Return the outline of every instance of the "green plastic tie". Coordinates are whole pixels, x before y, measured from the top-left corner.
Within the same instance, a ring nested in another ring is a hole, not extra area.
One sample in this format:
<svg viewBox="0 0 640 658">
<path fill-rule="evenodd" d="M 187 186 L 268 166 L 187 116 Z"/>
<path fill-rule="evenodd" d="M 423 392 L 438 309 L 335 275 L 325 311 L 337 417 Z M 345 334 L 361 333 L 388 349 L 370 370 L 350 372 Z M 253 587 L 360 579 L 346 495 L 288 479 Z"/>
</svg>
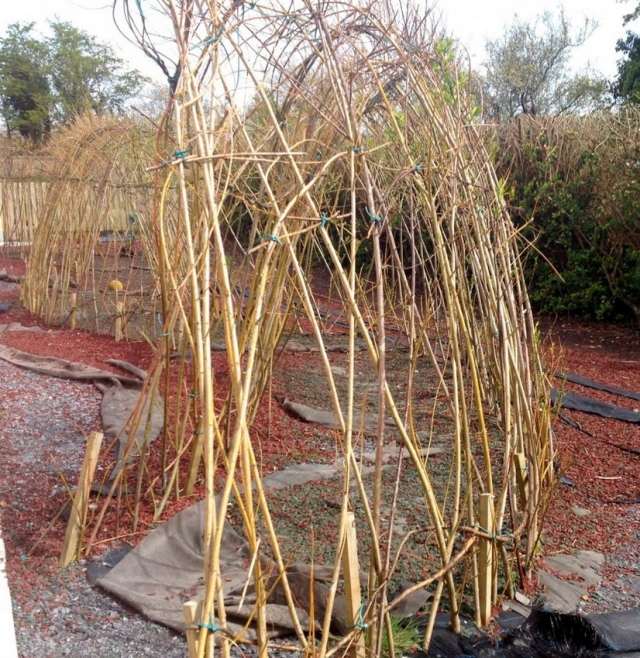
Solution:
<svg viewBox="0 0 640 658">
<path fill-rule="evenodd" d="M 487 539 L 489 541 L 497 541 L 498 537 L 499 536 L 492 531 L 492 530 L 484 528 L 478 524 L 478 530 L 484 534 L 488 536 Z"/>
<path fill-rule="evenodd" d="M 206 629 L 211 633 L 215 633 L 219 632 L 224 631 L 224 628 L 220 626 L 213 622 L 208 622 L 210 623 L 201 623 L 197 624 L 197 627 Z"/>
<path fill-rule="evenodd" d="M 371 213 L 371 212 L 368 207 L 365 207 L 366 211 L 369 218 L 372 223 L 379 224 L 383 221 L 383 218 L 379 215 Z"/>
<path fill-rule="evenodd" d="M 186 150 L 176 150 L 174 153 L 174 159 L 184 160 L 189 154 L 189 149 L 184 149 Z"/>
<path fill-rule="evenodd" d="M 212 45 L 218 42 L 222 33 L 221 31 L 217 33 L 217 34 L 206 37 L 201 43 L 200 45 L 207 46 Z"/>
<path fill-rule="evenodd" d="M 330 219 L 327 213 L 326 212 L 322 212 L 320 216 L 320 225 L 321 227 L 325 227 L 330 223 Z"/>
<path fill-rule="evenodd" d="M 358 611 L 356 620 L 354 624 L 354 628 L 361 631 L 366 631 L 368 628 L 368 623 L 365 622 L 365 616 L 364 618 L 365 613 L 366 605 L 363 600 Z"/>
</svg>

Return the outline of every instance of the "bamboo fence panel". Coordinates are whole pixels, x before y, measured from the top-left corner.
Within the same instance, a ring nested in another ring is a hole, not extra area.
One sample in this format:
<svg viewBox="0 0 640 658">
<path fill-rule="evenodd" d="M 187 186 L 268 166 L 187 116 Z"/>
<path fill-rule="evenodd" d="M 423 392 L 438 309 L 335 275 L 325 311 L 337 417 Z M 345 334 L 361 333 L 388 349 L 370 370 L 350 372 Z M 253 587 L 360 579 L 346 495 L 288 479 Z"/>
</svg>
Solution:
<svg viewBox="0 0 640 658">
<path fill-rule="evenodd" d="M 0 243 L 7 245 L 12 244 L 23 245 L 32 243 L 39 218 L 43 212 L 48 186 L 47 182 L 43 181 L 19 180 L 0 180 Z"/>
</svg>

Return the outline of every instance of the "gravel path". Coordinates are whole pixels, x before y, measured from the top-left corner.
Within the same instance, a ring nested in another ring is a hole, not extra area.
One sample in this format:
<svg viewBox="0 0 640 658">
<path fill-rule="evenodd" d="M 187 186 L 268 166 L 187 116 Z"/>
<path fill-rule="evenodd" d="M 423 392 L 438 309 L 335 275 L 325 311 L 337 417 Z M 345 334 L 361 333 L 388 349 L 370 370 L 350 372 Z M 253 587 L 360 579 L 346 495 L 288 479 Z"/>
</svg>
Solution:
<svg viewBox="0 0 640 658">
<path fill-rule="evenodd" d="M 39 375 L 0 361 L 0 510 L 2 514 L 2 532 L 9 556 L 8 574 L 13 598 L 17 639 L 20 655 L 25 658 L 56 658 L 60 656 L 95 658 L 112 658 L 145 656 L 182 657 L 186 654 L 184 639 L 128 610 L 87 583 L 84 564 L 73 565 L 62 573 L 57 568 L 57 555 L 51 555 L 44 549 L 31 557 L 26 557 L 60 505 L 51 495 L 61 488 L 61 476 L 74 482 L 83 457 L 84 438 L 88 432 L 99 427 L 100 394 L 93 386 Z"/>
<path fill-rule="evenodd" d="M 0 443 L 4 451 L 9 453 L 17 470 L 27 466 L 29 471 L 54 475 L 76 476 L 83 457 L 84 438 L 88 432 L 99 427 L 98 419 L 101 395 L 93 386 L 45 376 L 22 369 L 0 360 L 0 415 L 2 422 L 0 429 Z M 19 477 L 12 484 L 20 483 Z"/>
<path fill-rule="evenodd" d="M 83 564 L 78 564 L 49 579 L 45 587 L 40 588 L 30 606 L 26 609 L 14 602 L 14 610 L 19 654 L 25 658 L 35 658 L 72 656 L 76 658 L 134 658 L 145 656 L 161 656 L 165 658 L 185 658 L 186 646 L 183 638 L 158 625 L 151 623 L 135 612 L 125 609 L 114 600 L 98 590 L 91 588 L 86 579 Z"/>
</svg>

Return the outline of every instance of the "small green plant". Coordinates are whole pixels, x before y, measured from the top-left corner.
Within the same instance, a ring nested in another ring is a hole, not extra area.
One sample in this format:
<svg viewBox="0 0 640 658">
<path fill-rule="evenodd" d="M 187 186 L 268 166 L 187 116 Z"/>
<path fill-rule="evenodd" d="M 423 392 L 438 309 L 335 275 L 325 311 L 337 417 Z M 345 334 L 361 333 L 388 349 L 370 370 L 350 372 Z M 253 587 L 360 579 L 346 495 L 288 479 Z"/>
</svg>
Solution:
<svg viewBox="0 0 640 658">
<path fill-rule="evenodd" d="M 386 625 L 383 635 L 383 656 L 390 658 L 399 657 L 411 652 L 419 645 L 421 634 L 418 626 L 418 622 L 415 618 L 407 619 L 391 616 L 391 630 L 393 637 L 393 644 L 395 651 L 395 656 L 391 656 L 391 651 Z"/>
</svg>

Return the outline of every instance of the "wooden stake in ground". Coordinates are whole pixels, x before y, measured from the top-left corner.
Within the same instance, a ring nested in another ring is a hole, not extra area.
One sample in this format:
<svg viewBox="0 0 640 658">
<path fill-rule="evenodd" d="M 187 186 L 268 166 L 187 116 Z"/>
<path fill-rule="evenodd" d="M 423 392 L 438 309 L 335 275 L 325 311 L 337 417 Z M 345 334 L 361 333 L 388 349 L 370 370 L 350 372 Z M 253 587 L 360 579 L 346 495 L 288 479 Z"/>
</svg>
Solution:
<svg viewBox="0 0 640 658">
<path fill-rule="evenodd" d="M 185 624 L 185 629 L 188 653 L 188 658 L 197 658 L 198 653 L 197 648 L 197 632 L 196 621 L 198 608 L 198 604 L 194 601 L 186 601 L 183 606 L 183 616 Z"/>
<path fill-rule="evenodd" d="M 73 331 L 76 327 L 77 315 L 77 293 L 70 293 L 69 301 L 70 299 L 70 317 L 69 315 L 70 323 L 70 327 Z"/>
<path fill-rule="evenodd" d="M 494 543 L 492 539 L 482 538 L 479 545 L 479 569 L 480 617 L 482 626 L 486 626 L 492 617 L 493 594 L 493 557 Z M 480 495 L 480 511 L 479 520 L 482 531 L 492 536 L 494 532 L 494 498 L 492 494 L 485 493 Z"/>
<path fill-rule="evenodd" d="M 90 494 L 90 489 L 94 476 L 100 449 L 103 438 L 103 434 L 99 432 L 93 432 L 88 435 L 84 459 L 79 476 L 78 485 L 73 500 L 60 561 L 61 567 L 65 567 L 78 557 Z"/>
<path fill-rule="evenodd" d="M 124 284 L 118 279 L 114 279 L 109 282 L 108 287 L 111 290 L 115 293 L 115 324 L 114 333 L 116 342 L 122 341 L 123 336 L 124 303 L 124 302 L 119 299 L 119 293 L 124 290 Z"/>
<path fill-rule="evenodd" d="M 118 301 L 115 305 L 116 310 L 115 323 L 115 338 L 116 342 L 120 342 L 123 338 L 123 328 L 124 306 L 124 302 Z"/>
<path fill-rule="evenodd" d="M 346 529 L 342 560 L 345 594 L 348 616 L 354 627 L 364 626 L 360 581 L 360 573 L 357 546 L 357 541 L 354 512 L 347 512 Z M 364 638 L 362 633 L 355 642 L 349 655 L 353 658 L 362 658 L 365 653 Z"/>
<path fill-rule="evenodd" d="M 513 458 L 517 484 L 520 501 L 520 504 L 525 510 L 527 501 L 527 486 L 526 459 L 524 453 L 520 452 L 514 454 Z"/>
</svg>

